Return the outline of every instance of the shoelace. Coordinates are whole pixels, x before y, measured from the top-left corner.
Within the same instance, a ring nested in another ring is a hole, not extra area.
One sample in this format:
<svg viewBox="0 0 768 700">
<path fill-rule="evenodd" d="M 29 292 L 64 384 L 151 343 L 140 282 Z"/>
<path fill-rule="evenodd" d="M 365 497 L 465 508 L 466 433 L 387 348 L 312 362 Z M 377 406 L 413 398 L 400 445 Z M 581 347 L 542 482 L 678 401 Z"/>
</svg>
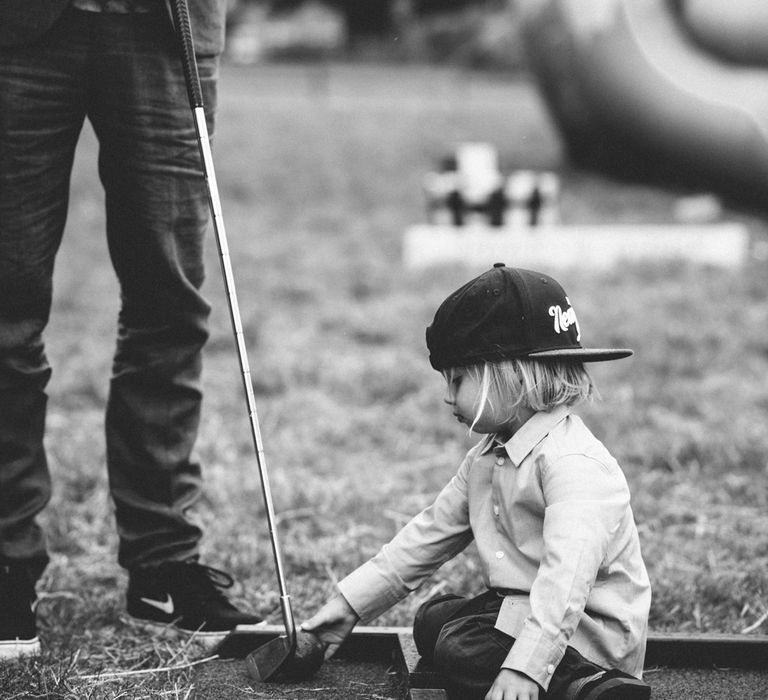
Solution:
<svg viewBox="0 0 768 700">
<path fill-rule="evenodd" d="M 233 578 L 225 572 L 216 568 L 194 562 L 172 564 L 176 569 L 178 585 L 189 598 L 200 602 L 213 601 L 229 607 L 233 607 L 223 591 L 233 586 L 234 582 Z"/>
</svg>

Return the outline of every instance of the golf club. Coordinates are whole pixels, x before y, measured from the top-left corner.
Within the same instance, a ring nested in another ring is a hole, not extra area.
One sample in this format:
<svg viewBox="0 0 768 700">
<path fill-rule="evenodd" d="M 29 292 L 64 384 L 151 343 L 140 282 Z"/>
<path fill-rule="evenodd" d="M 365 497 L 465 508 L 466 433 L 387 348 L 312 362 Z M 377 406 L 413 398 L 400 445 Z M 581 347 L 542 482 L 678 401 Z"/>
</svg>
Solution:
<svg viewBox="0 0 768 700">
<path fill-rule="evenodd" d="M 275 524 L 275 516 L 252 385 L 251 378 L 224 224 L 205 115 L 202 93 L 191 30 L 187 0 L 172 0 L 173 19 L 180 42 L 184 75 L 199 147 L 216 242 L 218 248 L 230 316 L 235 336 L 237 351 L 266 512 L 280 595 L 280 602 L 285 633 L 254 650 L 246 659 L 249 674 L 257 680 L 265 681 L 280 673 L 290 678 L 309 677 L 322 664 L 325 647 L 314 635 L 303 632 L 299 643 L 289 595 L 287 591 Z"/>
</svg>

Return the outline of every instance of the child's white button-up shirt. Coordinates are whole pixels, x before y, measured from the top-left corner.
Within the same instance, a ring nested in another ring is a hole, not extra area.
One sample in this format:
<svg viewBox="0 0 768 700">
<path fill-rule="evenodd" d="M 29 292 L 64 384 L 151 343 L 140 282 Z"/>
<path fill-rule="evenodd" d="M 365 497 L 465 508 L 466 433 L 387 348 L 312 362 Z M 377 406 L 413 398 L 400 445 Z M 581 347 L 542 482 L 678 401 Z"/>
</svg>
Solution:
<svg viewBox="0 0 768 700">
<path fill-rule="evenodd" d="M 433 572 L 475 540 L 482 565 L 483 580 L 487 587 L 511 592 L 505 596 L 495 627 L 516 639 L 502 667 L 522 671 L 545 689 L 568 644 L 600 666 L 618 669 L 639 677 L 642 673 L 651 593 L 630 503 L 629 490 L 622 470 L 600 441 L 564 406 L 535 414 L 503 445 L 489 435 L 469 451 L 456 474 L 431 505 L 412 519 L 379 553 L 340 582 L 339 590 L 363 621 L 372 619 L 412 592 Z"/>
</svg>

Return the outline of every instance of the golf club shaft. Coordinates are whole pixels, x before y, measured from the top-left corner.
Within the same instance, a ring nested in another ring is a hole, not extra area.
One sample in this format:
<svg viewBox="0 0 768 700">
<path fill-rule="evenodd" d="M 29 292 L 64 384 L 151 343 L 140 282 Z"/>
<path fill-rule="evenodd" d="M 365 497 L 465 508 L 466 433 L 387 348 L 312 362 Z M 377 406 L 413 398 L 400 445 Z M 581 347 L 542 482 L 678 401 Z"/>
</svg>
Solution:
<svg viewBox="0 0 768 700">
<path fill-rule="evenodd" d="M 187 0 L 173 0 L 174 19 L 181 43 L 183 67 L 201 157 L 203 173 L 206 183 L 215 237 L 218 249 L 232 326 L 234 331 L 244 390 L 267 518 L 279 588 L 282 614 L 287 635 L 293 644 L 296 636 L 295 623 L 286 586 L 276 528 L 275 515 L 252 384 L 240 313 L 221 207 L 220 199 L 213 161 L 189 19 Z"/>
</svg>

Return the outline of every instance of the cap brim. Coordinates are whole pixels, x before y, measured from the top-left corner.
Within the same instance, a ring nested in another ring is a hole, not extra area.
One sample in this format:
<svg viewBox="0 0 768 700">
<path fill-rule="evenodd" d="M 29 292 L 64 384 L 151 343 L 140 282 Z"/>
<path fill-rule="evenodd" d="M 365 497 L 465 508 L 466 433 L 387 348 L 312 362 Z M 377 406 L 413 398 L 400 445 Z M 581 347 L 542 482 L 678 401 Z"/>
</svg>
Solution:
<svg viewBox="0 0 768 700">
<path fill-rule="evenodd" d="M 599 349 L 589 348 L 567 348 L 541 351 L 529 353 L 525 356 L 533 359 L 546 358 L 570 358 L 577 359 L 583 362 L 592 362 L 616 360 L 628 357 L 633 355 L 633 350 L 624 348 Z"/>
</svg>

